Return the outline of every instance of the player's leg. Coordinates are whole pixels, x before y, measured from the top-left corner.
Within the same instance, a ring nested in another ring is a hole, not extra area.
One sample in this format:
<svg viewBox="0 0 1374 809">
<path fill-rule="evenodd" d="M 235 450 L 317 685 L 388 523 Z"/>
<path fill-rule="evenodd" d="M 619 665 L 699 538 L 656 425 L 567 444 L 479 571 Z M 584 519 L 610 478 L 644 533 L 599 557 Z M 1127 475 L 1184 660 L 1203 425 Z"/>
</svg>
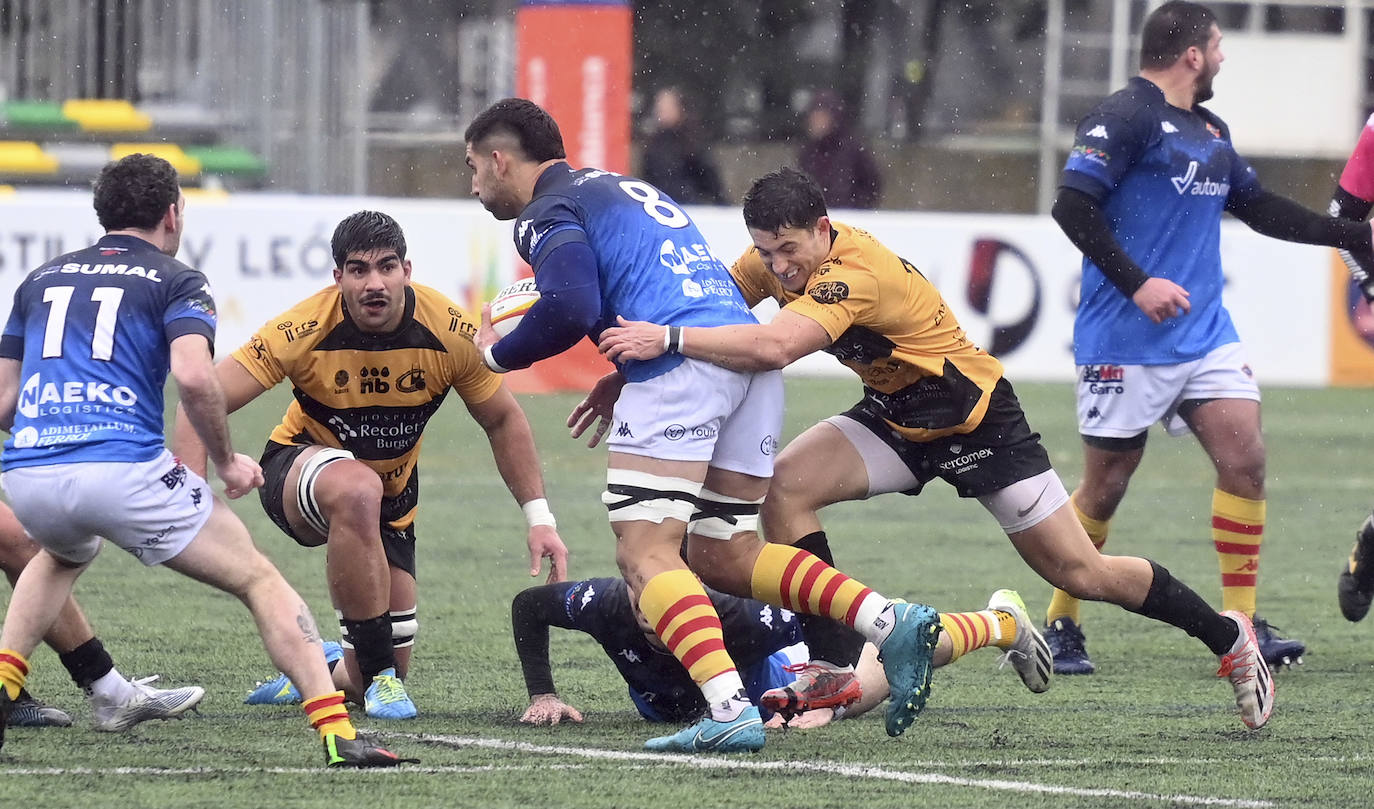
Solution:
<svg viewBox="0 0 1374 809">
<path fill-rule="evenodd" d="M 351 697 L 361 693 L 367 714 L 378 718 L 407 719 L 418 714 L 401 681 L 393 639 L 391 596 L 392 571 L 381 530 L 382 482 L 375 472 L 343 450 L 313 446 L 269 449 L 263 459 L 264 479 L 263 501 L 270 517 L 300 544 L 310 547 L 327 544 L 326 574 L 332 601 L 342 630 L 343 661 L 335 669 L 335 680 Z M 373 691 L 377 698 L 368 704 L 366 692 Z"/>
<path fill-rule="evenodd" d="M 729 522 L 714 516 L 763 499 L 772 457 L 759 449 L 772 447 L 781 428 L 782 377 L 776 373 L 756 375 L 746 398 L 723 426 L 700 499 L 699 512 L 690 529 L 690 554 L 702 571 L 735 570 L 726 586 L 739 588 L 739 572 L 749 570 L 749 591 L 734 590 L 737 595 L 745 595 L 803 614 L 824 615 L 852 627 L 879 648 L 894 698 L 888 710 L 887 728 L 889 735 L 901 735 L 923 708 L 929 694 L 933 657 L 941 628 L 937 613 L 926 605 L 893 602 L 801 548 L 762 541 L 754 519 Z M 830 469 L 831 457 L 818 461 L 812 473 L 837 486 L 841 483 Z"/>
<path fill-rule="evenodd" d="M 303 707 L 312 726 L 317 730 L 324 745 L 327 765 L 357 767 L 392 766 L 400 762 L 393 754 L 358 737 L 343 705 L 344 693 L 336 690 L 322 651 L 318 627 L 307 605 L 270 561 L 254 545 L 245 526 L 224 503 L 216 500 L 202 527 L 178 554 L 164 562 L 165 566 L 237 597 L 251 612 L 266 650 L 274 665 L 295 683 L 303 696 Z"/>
<path fill-rule="evenodd" d="M 1144 616 L 1176 626 L 1202 641 L 1222 661 L 1218 675 L 1230 678 L 1244 722 L 1254 729 L 1266 723 L 1273 704 L 1273 683 L 1248 617 L 1238 612 L 1216 613 L 1202 598 L 1158 564 L 1143 558 L 1103 555 L 1092 545 L 1069 503 L 1065 502 L 1033 525 L 1008 535 L 1025 562 L 1048 582 L 1080 599 L 1107 601 Z M 1020 483 L 999 494 L 995 514 L 1030 510 L 1041 490 L 1035 478 Z M 1052 470 L 1043 474 L 1058 481 Z"/>
<path fill-rule="evenodd" d="M 711 712 L 702 722 L 671 735 L 648 740 L 647 749 L 677 752 L 706 752 L 756 751 L 763 746 L 764 738 L 757 710 L 747 699 L 740 674 L 725 649 L 719 616 L 700 582 L 685 565 L 680 556 L 681 538 L 695 506 L 706 464 L 700 461 L 668 461 L 612 450 L 609 460 L 607 493 L 603 496 L 616 540 L 616 560 L 642 614 L 671 654 L 677 657 L 702 692 Z"/>
<path fill-rule="evenodd" d="M 1301 641 L 1279 637 L 1265 619 L 1256 616 L 1257 594 L 1261 549 L 1266 519 L 1265 478 L 1266 454 L 1261 429 L 1260 401 L 1250 398 L 1185 399 L 1178 413 L 1196 436 L 1216 469 L 1217 477 L 1212 499 L 1211 533 L 1221 573 L 1223 611 L 1234 609 L 1251 617 L 1264 656 L 1272 667 L 1300 662 L 1306 647 Z M 1240 381 L 1254 387 L 1250 377 L 1242 376 Z"/>
<path fill-rule="evenodd" d="M 1370 513 L 1356 532 L 1355 543 L 1338 577 L 1337 590 L 1338 604 L 1343 615 L 1348 621 L 1357 622 L 1364 618 L 1374 600 L 1374 513 Z"/>
</svg>

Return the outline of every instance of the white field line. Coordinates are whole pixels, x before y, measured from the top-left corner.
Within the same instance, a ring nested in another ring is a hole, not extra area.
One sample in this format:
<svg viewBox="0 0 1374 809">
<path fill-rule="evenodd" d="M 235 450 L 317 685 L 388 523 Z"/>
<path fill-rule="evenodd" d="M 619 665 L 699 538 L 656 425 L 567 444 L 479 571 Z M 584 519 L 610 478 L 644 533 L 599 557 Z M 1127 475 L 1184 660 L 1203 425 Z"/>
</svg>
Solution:
<svg viewBox="0 0 1374 809">
<path fill-rule="evenodd" d="M 390 733 L 394 737 L 403 737 L 438 745 L 512 750 L 526 753 L 569 756 L 593 759 L 684 765 L 694 768 L 827 773 L 849 777 L 885 780 L 907 783 L 951 785 L 1013 792 L 1050 794 L 1170 803 L 1176 805 L 1234 807 L 1238 809 L 1264 809 L 1276 805 L 1269 801 L 1182 795 L 1168 795 L 1126 790 L 1067 787 L 1026 781 L 966 778 L 933 773 L 917 773 L 866 766 L 833 764 L 817 762 L 752 761 L 714 756 L 644 753 L 534 744 L 504 740 L 427 734 L 402 734 Z M 945 761 L 943 767 L 962 766 Z"/>
<path fill-rule="evenodd" d="M 185 768 L 127 767 L 93 768 L 76 767 L 72 768 L 0 768 L 0 772 L 7 776 L 80 776 L 84 775 L 105 776 L 120 775 L 143 776 L 183 776 L 240 774 L 245 775 L 268 774 L 300 774 L 318 776 L 325 770 L 321 767 L 189 767 Z M 365 772 L 369 775 L 399 775 L 420 773 L 429 774 L 466 774 L 473 773 L 546 771 L 550 769 L 567 770 L 583 769 L 585 765 L 559 765 L 530 764 L 522 765 L 439 766 L 433 767 L 411 765 L 389 768 L 374 768 L 366 770 L 344 769 L 331 771 L 342 773 L 356 773 Z"/>
</svg>

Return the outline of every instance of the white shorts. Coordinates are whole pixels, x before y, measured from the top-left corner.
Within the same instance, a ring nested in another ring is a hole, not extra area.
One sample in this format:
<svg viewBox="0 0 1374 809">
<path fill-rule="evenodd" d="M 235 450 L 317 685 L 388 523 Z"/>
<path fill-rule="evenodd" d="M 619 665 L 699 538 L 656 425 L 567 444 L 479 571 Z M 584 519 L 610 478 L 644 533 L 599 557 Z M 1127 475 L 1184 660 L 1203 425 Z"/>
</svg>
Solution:
<svg viewBox="0 0 1374 809">
<path fill-rule="evenodd" d="M 1153 423 L 1162 422 L 1170 435 L 1182 435 L 1190 431 L 1178 412 L 1180 404 L 1188 400 L 1233 399 L 1260 400 L 1260 392 L 1242 346 L 1239 342 L 1220 346 L 1199 359 L 1176 365 L 1098 365 L 1078 366 L 1077 405 L 1080 435 L 1113 438 L 1133 438 L 1147 431 Z"/>
<path fill-rule="evenodd" d="M 782 425 L 783 381 L 780 371 L 752 373 L 738 372 L 689 358 L 672 370 L 649 381 L 626 383 L 615 406 L 607 441 L 609 450 L 670 461 L 708 461 L 711 467 L 764 478 L 771 477 Z"/>
<path fill-rule="evenodd" d="M 176 556 L 194 539 L 209 517 L 215 500 L 206 481 L 183 465 L 164 449 L 156 459 L 137 463 L 80 463 L 25 467 L 5 471 L 0 478 L 16 516 L 32 538 L 52 554 L 73 564 L 83 564 L 96 557 L 102 536 L 152 567 Z"/>
</svg>

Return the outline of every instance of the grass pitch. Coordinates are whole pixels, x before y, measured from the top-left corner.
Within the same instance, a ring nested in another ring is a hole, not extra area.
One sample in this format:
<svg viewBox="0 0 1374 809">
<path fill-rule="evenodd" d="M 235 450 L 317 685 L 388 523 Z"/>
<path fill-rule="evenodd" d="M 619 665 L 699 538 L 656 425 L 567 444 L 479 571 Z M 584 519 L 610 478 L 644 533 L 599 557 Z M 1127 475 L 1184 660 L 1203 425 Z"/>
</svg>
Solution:
<svg viewBox="0 0 1374 809">
<path fill-rule="evenodd" d="M 93 732 L 88 708 L 49 649 L 35 654 L 34 691 L 77 717 L 73 729 L 10 729 L 0 759 L 0 798 L 10 806 L 326 807 L 353 806 L 630 807 L 976 807 L 1369 806 L 1370 711 L 1374 701 L 1374 623 L 1347 624 L 1335 607 L 1335 575 L 1373 498 L 1367 391 L 1266 389 L 1265 430 L 1269 452 L 1269 508 L 1260 597 L 1260 613 L 1310 646 L 1305 665 L 1278 674 L 1278 707 L 1265 730 L 1246 732 L 1205 648 L 1178 631 L 1106 605 L 1084 604 L 1083 616 L 1097 675 L 1056 679 L 1048 694 L 1031 695 L 989 649 L 936 673 L 931 703 L 899 740 L 885 736 L 880 712 L 815 731 L 776 732 L 760 755 L 704 757 L 645 755 L 642 740 L 666 730 L 640 721 L 610 663 L 586 636 L 555 631 L 551 651 L 561 695 L 586 713 L 586 724 L 532 729 L 515 722 L 526 702 L 509 630 L 509 599 L 529 584 L 522 518 L 496 473 L 484 437 L 459 405 L 446 406 L 430 424 L 421 465 L 419 642 L 408 688 L 422 713 L 414 722 L 382 724 L 355 712 L 355 720 L 423 764 L 389 771 L 341 772 L 323 770 L 319 745 L 299 709 L 241 705 L 248 688 L 272 672 L 246 612 L 236 601 L 165 570 L 147 570 L 118 549 L 105 552 L 79 584 L 77 595 L 125 675 L 162 674 L 161 684 L 202 683 L 208 692 L 199 714 L 178 722 L 144 724 L 125 736 Z M 948 609 L 978 609 L 998 587 L 1017 587 L 1039 619 L 1049 588 L 1020 562 L 990 516 L 937 481 L 918 499 L 894 495 L 836 507 L 823 514 L 840 567 L 878 589 Z M 1151 556 L 1216 603 L 1219 574 L 1208 534 L 1212 471 L 1195 442 L 1156 431 L 1106 549 Z M 577 395 L 524 397 L 544 457 L 548 487 L 576 578 L 614 573 L 612 543 L 600 499 L 605 456 L 566 437 L 563 421 Z M 321 551 L 299 548 L 268 521 L 254 497 L 233 505 L 333 635 Z M 1070 388 L 1060 385 L 1021 385 L 1017 391 L 1070 488 L 1080 464 Z M 853 403 L 858 387 L 850 380 L 789 380 L 787 436 Z M 255 453 L 286 404 L 280 389 L 232 418 L 239 447 Z"/>
</svg>

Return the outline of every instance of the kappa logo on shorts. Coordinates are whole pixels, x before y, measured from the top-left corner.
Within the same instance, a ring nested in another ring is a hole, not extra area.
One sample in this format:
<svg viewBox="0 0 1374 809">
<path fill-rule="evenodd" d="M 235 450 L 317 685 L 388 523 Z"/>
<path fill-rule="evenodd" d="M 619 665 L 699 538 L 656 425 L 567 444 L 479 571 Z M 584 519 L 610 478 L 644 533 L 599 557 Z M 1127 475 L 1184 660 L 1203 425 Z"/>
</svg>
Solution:
<svg viewBox="0 0 1374 809">
<path fill-rule="evenodd" d="M 633 434 L 629 425 L 627 422 L 622 422 L 616 432 L 617 437 L 626 438 L 634 438 Z"/>
<path fill-rule="evenodd" d="M 191 489 L 191 498 L 193 505 L 198 508 L 201 504 L 203 496 L 202 491 L 199 487 Z"/>
<path fill-rule="evenodd" d="M 1089 420 L 1095 420 L 1101 418 L 1102 414 L 1099 408 L 1094 406 L 1087 411 L 1086 418 Z"/>
</svg>

